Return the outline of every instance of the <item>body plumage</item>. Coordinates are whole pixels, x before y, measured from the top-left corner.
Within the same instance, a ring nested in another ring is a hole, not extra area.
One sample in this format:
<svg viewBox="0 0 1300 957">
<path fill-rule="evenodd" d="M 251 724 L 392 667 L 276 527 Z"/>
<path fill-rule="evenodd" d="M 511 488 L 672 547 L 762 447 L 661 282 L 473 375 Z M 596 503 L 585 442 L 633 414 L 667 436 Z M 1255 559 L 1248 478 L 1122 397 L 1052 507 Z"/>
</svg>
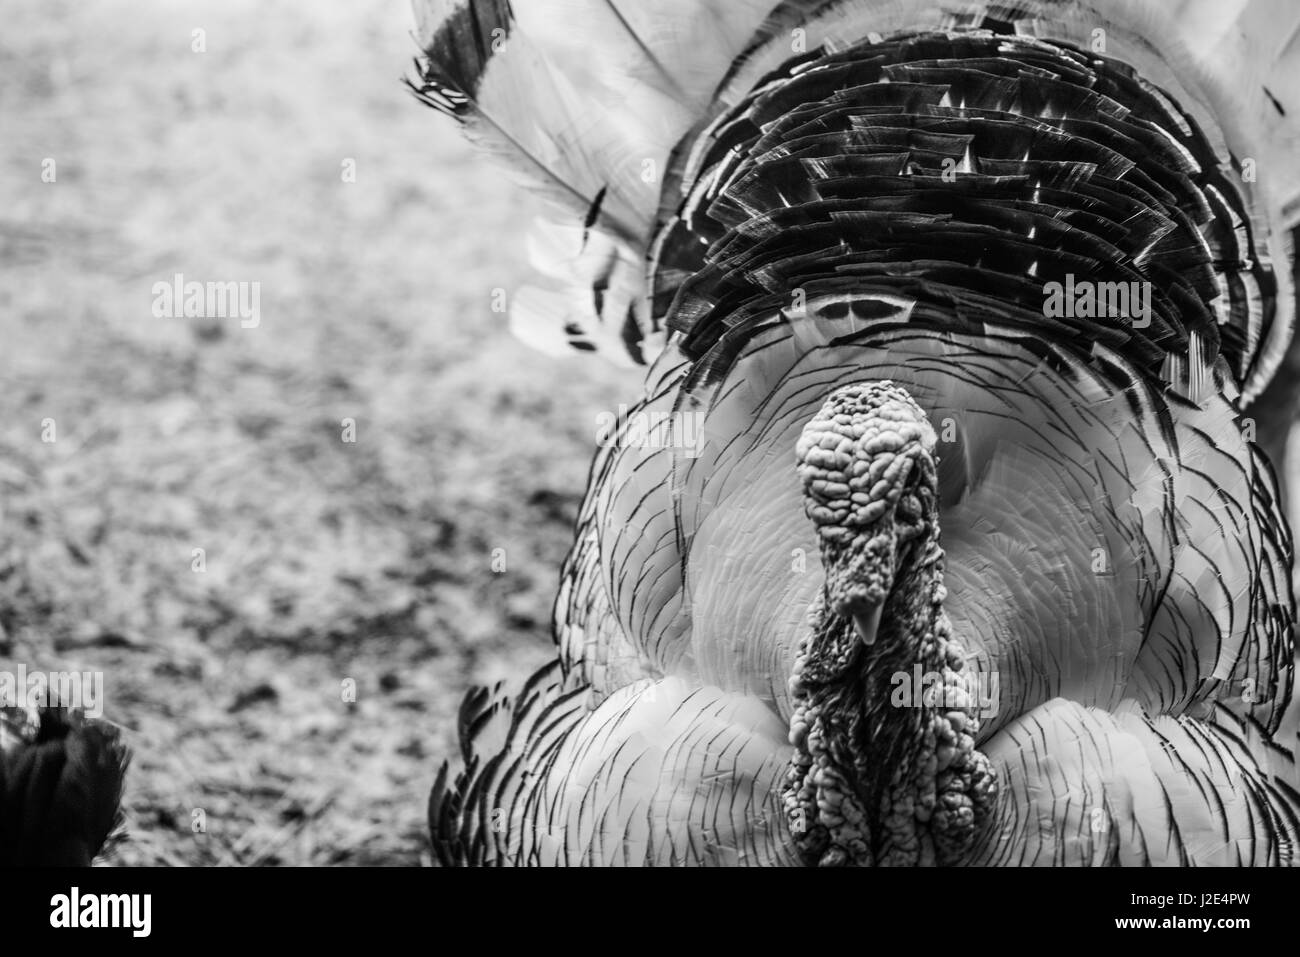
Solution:
<svg viewBox="0 0 1300 957">
<path fill-rule="evenodd" d="M 534 176 L 565 208 L 543 232 L 543 280 L 516 296 L 514 319 L 529 341 L 604 353 L 648 367 L 635 413 L 653 414 L 657 441 L 614 441 L 598 452 L 556 605 L 557 660 L 518 694 L 476 692 L 462 711 L 463 773 L 440 775 L 429 807 L 434 846 L 444 863 L 945 864 L 1290 864 L 1300 821 L 1290 535 L 1276 483 L 1246 410 L 1285 359 L 1294 307 L 1287 236 L 1300 186 L 1282 159 L 1296 154 L 1295 120 L 1269 113 L 1280 95 L 1300 107 L 1295 44 L 1236 74 L 1151 7 L 1057 2 L 1002 4 L 678 1 L 640 12 L 595 0 L 580 5 L 595 45 L 579 64 L 541 6 L 428 3 L 420 95 Z M 1190 3 L 1184 21 L 1233 36 L 1262 28 L 1252 4 L 1227 22 Z M 895 697 L 918 667 L 936 693 Z M 1055 302 L 1065 287 L 1093 294 Z"/>
</svg>

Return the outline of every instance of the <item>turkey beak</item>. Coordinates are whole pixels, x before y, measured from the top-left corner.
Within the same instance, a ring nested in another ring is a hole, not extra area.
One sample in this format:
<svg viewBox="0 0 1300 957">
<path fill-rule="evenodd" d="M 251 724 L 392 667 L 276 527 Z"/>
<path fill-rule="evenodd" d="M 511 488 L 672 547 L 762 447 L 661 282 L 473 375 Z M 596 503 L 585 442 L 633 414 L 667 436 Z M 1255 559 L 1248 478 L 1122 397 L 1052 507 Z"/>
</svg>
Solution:
<svg viewBox="0 0 1300 957">
<path fill-rule="evenodd" d="M 860 639 L 864 645 L 870 647 L 875 643 L 881 621 L 883 609 L 883 602 L 873 605 L 864 612 L 855 612 L 852 616 L 853 623 Z"/>
<path fill-rule="evenodd" d="M 859 565 L 850 563 L 846 577 L 851 582 L 849 598 L 836 609 L 842 618 L 852 622 L 858 637 L 863 645 L 869 648 L 875 645 L 880 636 L 884 610 L 899 572 L 899 556 L 895 547 L 890 557 Z M 868 537 L 877 537 L 881 529 L 874 528 L 862 533 Z"/>
<path fill-rule="evenodd" d="M 888 558 L 868 557 L 864 548 L 856 557 L 831 565 L 828 569 L 828 588 L 831 594 L 843 596 L 840 600 L 832 603 L 832 609 L 843 621 L 852 622 L 855 631 L 863 646 L 871 647 L 875 645 L 880 635 L 884 609 L 892 590 L 898 570 L 899 561 L 896 553 Z M 869 539 L 880 537 L 880 528 L 873 527 L 861 532 L 862 536 Z"/>
</svg>

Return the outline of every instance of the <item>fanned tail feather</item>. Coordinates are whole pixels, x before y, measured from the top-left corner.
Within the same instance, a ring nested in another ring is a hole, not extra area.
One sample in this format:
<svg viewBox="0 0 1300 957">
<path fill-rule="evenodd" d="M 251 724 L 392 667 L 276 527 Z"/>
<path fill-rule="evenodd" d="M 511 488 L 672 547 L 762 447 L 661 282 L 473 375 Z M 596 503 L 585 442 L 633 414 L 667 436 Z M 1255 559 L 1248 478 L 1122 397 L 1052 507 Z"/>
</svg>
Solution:
<svg viewBox="0 0 1300 957">
<path fill-rule="evenodd" d="M 423 60 L 416 79 L 406 81 L 422 102 L 461 121 L 474 140 L 524 174 L 558 205 L 558 223 L 577 225 L 590 216 L 596 235 L 575 243 L 570 235 L 551 252 L 566 262 L 564 278 L 548 277 L 539 287 L 542 293 L 516 296 L 515 326 L 532 343 L 571 343 L 580 350 L 601 352 L 617 362 L 640 362 L 661 348 L 664 336 L 648 324 L 638 292 L 643 288 L 643 254 L 657 205 L 663 167 L 670 148 L 708 103 L 719 75 L 712 65 L 733 55 L 749 36 L 751 19 L 760 16 L 767 0 L 732 0 L 725 15 L 720 4 L 680 0 L 650 6 L 619 0 L 552 0 L 513 5 L 506 0 L 415 0 Z"/>
<path fill-rule="evenodd" d="M 1131 63 L 1148 80 L 1173 92 L 1228 158 L 1251 166 L 1240 173 L 1249 193 L 1261 255 L 1280 264 L 1290 255 L 1285 226 L 1300 217 L 1300 168 L 1292 162 L 1300 136 L 1300 11 L 1285 0 L 1186 0 L 1178 5 L 1114 0 L 1026 0 L 1020 3 L 952 3 L 900 0 L 674 0 L 649 5 L 617 0 L 543 0 L 513 5 L 504 0 L 415 0 L 420 42 L 427 56 L 415 89 L 425 102 L 463 121 L 472 136 L 506 158 L 562 205 L 557 221 L 579 226 L 601 202 L 590 232 L 599 239 L 548 236 L 552 260 L 562 263 L 538 287 L 517 297 L 514 327 L 529 341 L 557 354 L 570 346 L 626 363 L 652 362 L 668 338 L 648 307 L 643 257 L 659 219 L 676 211 L 660 205 L 661 189 L 674 184 L 691 154 L 690 139 L 717 112 L 737 102 L 766 74 L 788 60 L 898 31 L 971 29 L 991 26 L 1105 53 Z M 1279 268 L 1276 318 L 1255 342 L 1245 398 L 1256 396 L 1276 369 L 1291 334 L 1294 292 L 1286 269 Z"/>
</svg>

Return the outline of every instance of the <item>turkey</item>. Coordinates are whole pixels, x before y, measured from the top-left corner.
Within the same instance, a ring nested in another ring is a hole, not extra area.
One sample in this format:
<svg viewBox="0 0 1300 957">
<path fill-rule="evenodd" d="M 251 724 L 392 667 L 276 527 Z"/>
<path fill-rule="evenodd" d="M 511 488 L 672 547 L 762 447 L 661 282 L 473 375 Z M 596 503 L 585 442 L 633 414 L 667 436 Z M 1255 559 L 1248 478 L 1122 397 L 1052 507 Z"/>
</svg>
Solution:
<svg viewBox="0 0 1300 957">
<path fill-rule="evenodd" d="M 89 866 L 121 821 L 120 804 L 129 754 L 115 727 L 83 716 L 79 711 L 44 707 L 32 723 L 21 708 L 8 708 L 0 713 L 0 866 Z"/>
<path fill-rule="evenodd" d="M 476 689 L 460 709 L 461 771 L 442 766 L 428 806 L 433 846 L 440 863 L 482 865 L 1291 865 L 1300 822 L 1291 539 L 1280 490 L 1255 431 L 1284 434 L 1293 410 L 1252 405 L 1288 358 L 1294 303 L 1290 232 L 1300 217 L 1300 8 L 1280 0 L 961 2 L 858 0 L 416 0 L 422 58 L 413 91 L 555 202 L 530 238 L 539 277 L 514 295 L 511 322 L 521 338 L 551 353 L 579 349 L 640 370 L 640 392 L 598 449 L 554 610 L 557 658 L 519 689 Z"/>
</svg>

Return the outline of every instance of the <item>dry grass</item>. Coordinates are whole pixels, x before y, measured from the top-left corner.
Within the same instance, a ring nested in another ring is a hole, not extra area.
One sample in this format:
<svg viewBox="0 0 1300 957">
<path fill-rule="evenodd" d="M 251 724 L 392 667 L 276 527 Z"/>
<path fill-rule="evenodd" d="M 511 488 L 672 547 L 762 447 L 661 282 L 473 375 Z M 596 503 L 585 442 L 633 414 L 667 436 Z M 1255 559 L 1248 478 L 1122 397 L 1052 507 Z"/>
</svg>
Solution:
<svg viewBox="0 0 1300 957">
<path fill-rule="evenodd" d="M 488 305 L 493 287 L 512 288 L 524 274 L 519 228 L 530 207 L 434 114 L 415 105 L 397 83 L 413 51 L 404 3 L 19 1 L 0 42 L 0 403 L 0 662 L 105 673 L 107 716 L 125 727 L 135 752 L 127 802 L 129 833 L 109 857 L 116 864 L 411 864 L 427 858 L 423 807 L 438 761 L 453 748 L 454 712 L 467 683 L 519 677 L 549 654 L 549 606 L 587 470 L 596 413 L 626 395 L 627 379 L 592 362 L 544 360 L 511 341 Z M 243 330 L 237 320 L 155 319 L 151 287 L 179 272 L 188 279 L 261 282 L 261 326 Z M 492 549 L 506 548 L 507 573 L 491 573 Z M 357 420 L 357 443 L 341 441 L 341 419 Z M 56 159 L 57 182 L 41 182 L 43 158 Z M 206 29 L 207 53 L 191 51 L 193 29 Z M 343 159 L 356 159 L 357 182 L 342 182 Z M 206 572 L 192 571 L 192 549 L 206 550 Z M 57 442 L 42 442 L 44 419 L 55 420 Z M 344 680 L 356 682 L 357 701 L 343 702 Z M 190 826 L 201 809 L 207 832 Z"/>
</svg>

